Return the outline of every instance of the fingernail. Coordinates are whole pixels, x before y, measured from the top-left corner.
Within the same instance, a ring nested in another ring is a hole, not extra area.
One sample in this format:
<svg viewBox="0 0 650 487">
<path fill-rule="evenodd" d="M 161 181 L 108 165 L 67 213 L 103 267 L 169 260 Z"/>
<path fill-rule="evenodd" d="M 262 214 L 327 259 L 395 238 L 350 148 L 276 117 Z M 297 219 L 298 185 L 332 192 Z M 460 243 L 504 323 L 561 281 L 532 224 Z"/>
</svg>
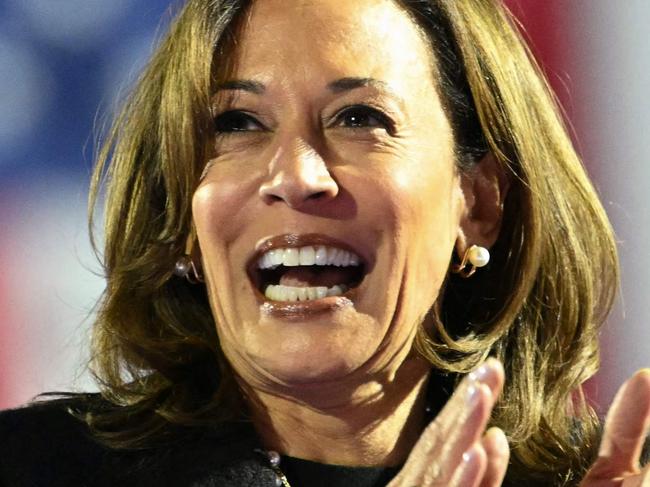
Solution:
<svg viewBox="0 0 650 487">
<path fill-rule="evenodd" d="M 469 406 L 473 406 L 476 404 L 479 394 L 479 390 L 477 386 L 473 385 L 469 385 L 466 392 L 466 399 L 467 403 Z"/>
<path fill-rule="evenodd" d="M 478 382 L 483 382 L 487 376 L 489 371 L 487 364 L 486 365 L 485 363 L 481 365 L 476 369 L 469 374 L 469 376 L 470 380 Z"/>
<path fill-rule="evenodd" d="M 462 456 L 463 462 L 468 463 L 470 463 L 474 461 L 477 455 L 477 452 L 475 447 L 471 447 L 468 451 L 464 452 Z"/>
<path fill-rule="evenodd" d="M 496 450 L 500 453 L 507 453 L 509 450 L 509 446 L 507 438 L 504 432 L 497 428 L 493 427 L 487 432 L 492 435 L 494 439 L 494 445 L 496 446 Z"/>
</svg>

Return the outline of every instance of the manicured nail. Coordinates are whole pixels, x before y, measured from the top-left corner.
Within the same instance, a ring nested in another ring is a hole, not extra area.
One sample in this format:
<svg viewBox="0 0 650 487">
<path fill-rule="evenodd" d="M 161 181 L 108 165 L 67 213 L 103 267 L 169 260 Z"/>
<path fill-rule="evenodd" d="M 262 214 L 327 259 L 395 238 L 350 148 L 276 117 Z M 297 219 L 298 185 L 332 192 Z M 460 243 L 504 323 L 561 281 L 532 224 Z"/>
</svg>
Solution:
<svg viewBox="0 0 650 487">
<path fill-rule="evenodd" d="M 489 372 L 488 366 L 484 363 L 476 369 L 469 374 L 469 377 L 471 381 L 479 382 L 483 382 L 488 374 Z"/>
<path fill-rule="evenodd" d="M 477 402 L 479 395 L 479 388 L 475 385 L 469 385 L 466 392 L 466 401 L 469 406 L 474 406 Z"/>
<path fill-rule="evenodd" d="M 489 358 L 469 374 L 470 379 L 479 382 L 485 382 L 488 376 L 495 374 L 497 369 L 500 365 L 497 359 L 493 358 Z"/>
<path fill-rule="evenodd" d="M 477 456 L 477 451 L 475 447 L 472 447 L 467 451 L 463 453 L 462 457 L 463 461 L 467 464 L 474 462 Z"/>
<path fill-rule="evenodd" d="M 491 427 L 486 434 L 486 436 L 489 435 L 493 438 L 493 443 L 496 448 L 496 451 L 501 454 L 507 454 L 509 450 L 509 446 L 507 438 L 505 434 L 501 429 L 495 427 Z"/>
</svg>

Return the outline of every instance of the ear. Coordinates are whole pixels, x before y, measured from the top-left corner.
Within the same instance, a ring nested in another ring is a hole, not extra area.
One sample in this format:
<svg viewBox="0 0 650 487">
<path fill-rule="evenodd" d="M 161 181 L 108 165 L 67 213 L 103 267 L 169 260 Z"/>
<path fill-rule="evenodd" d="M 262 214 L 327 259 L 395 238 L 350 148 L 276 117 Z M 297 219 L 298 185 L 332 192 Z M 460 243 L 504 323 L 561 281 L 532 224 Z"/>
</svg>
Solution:
<svg viewBox="0 0 650 487">
<path fill-rule="evenodd" d="M 504 201 L 510 185 L 510 180 L 503 167 L 490 151 L 472 168 L 461 173 L 461 187 L 464 196 L 465 206 L 461 216 L 456 247 L 458 255 L 462 256 L 467 248 L 472 245 L 478 245 L 489 249 L 496 241 L 500 232 L 503 215 Z"/>
</svg>

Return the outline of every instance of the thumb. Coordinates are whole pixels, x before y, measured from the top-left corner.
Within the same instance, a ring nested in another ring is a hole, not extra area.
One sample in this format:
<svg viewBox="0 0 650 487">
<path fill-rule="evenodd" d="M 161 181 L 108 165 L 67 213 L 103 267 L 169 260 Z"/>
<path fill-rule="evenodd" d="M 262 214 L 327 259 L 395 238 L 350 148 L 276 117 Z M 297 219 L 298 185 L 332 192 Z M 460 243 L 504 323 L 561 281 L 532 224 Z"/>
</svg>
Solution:
<svg viewBox="0 0 650 487">
<path fill-rule="evenodd" d="M 604 432 L 599 451 L 598 458 L 588 473 L 587 478 L 609 479 L 631 473 L 635 473 L 640 470 L 639 459 L 645 438 L 650 427 L 650 369 L 643 369 L 634 374 L 619 390 L 614 400 L 605 422 Z"/>
</svg>

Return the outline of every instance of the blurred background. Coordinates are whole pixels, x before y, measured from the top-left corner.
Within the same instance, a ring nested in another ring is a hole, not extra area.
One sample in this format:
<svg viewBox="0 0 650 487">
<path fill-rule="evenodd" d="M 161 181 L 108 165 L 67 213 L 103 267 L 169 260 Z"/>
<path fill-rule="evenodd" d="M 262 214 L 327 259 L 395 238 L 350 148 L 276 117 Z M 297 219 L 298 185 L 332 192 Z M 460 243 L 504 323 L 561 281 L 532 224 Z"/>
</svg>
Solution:
<svg viewBox="0 0 650 487">
<path fill-rule="evenodd" d="M 0 408 L 15 407 L 43 391 L 95 389 L 84 365 L 94 304 L 103 289 L 100 267 L 89 243 L 86 220 L 86 198 L 95 140 L 102 121 L 112 113 L 120 93 L 129 88 L 179 4 L 168 0 L 0 0 Z M 508 0 L 508 4 L 521 21 L 533 49 L 565 109 L 574 139 L 612 220 L 619 239 L 623 271 L 621 298 L 602 334 L 602 371 L 589 383 L 588 392 L 599 410 L 605 409 L 619 385 L 637 368 L 650 366 L 650 244 L 650 96 L 650 53 L 647 49 L 647 23 L 650 19 L 650 1 L 630 0 L 623 3 L 606 0 Z"/>
</svg>

